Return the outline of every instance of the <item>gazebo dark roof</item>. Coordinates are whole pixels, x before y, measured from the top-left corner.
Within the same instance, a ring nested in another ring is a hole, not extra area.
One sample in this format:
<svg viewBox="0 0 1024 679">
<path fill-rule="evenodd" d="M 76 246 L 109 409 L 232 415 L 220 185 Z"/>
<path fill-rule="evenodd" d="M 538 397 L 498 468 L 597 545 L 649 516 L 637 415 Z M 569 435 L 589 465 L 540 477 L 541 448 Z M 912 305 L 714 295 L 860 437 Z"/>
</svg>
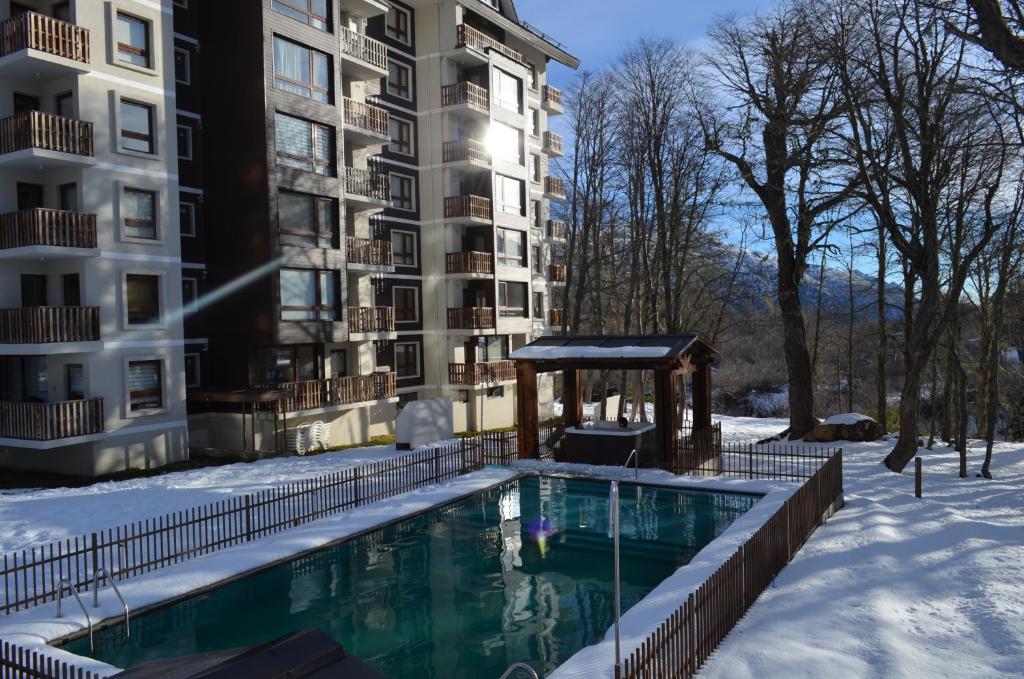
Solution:
<svg viewBox="0 0 1024 679">
<path fill-rule="evenodd" d="M 611 336 L 592 335 L 544 336 L 512 352 L 510 358 L 519 361 L 528 361 L 536 364 L 539 371 L 577 367 L 640 369 L 650 369 L 663 368 L 684 363 L 692 356 L 707 359 L 718 353 L 716 349 L 702 340 L 695 332 L 686 334 L 645 336 L 639 335 Z"/>
</svg>

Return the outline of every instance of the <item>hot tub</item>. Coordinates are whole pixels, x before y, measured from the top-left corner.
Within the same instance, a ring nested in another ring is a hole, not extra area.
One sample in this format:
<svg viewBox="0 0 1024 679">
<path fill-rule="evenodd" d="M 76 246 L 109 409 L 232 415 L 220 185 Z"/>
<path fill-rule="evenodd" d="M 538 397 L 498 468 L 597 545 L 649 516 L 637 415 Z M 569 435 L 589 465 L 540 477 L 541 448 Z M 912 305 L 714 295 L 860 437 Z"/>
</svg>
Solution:
<svg viewBox="0 0 1024 679">
<path fill-rule="evenodd" d="M 600 421 L 585 424 L 581 427 L 566 427 L 562 448 L 562 461 L 604 465 L 624 465 L 633 449 L 637 450 L 640 458 L 639 466 L 652 466 L 656 460 L 655 423 L 630 422 L 627 428 L 622 428 L 616 422 Z"/>
</svg>

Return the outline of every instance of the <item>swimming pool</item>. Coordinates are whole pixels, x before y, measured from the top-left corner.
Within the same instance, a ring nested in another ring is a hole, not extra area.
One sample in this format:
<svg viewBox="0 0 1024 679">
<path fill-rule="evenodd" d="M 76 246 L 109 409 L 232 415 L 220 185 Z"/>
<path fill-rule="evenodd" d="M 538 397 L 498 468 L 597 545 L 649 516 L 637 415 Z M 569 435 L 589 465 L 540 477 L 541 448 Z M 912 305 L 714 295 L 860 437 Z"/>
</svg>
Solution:
<svg viewBox="0 0 1024 679">
<path fill-rule="evenodd" d="M 498 677 L 513 661 L 526 661 L 546 675 L 581 648 L 600 639 L 613 622 L 612 541 L 607 537 L 608 483 L 574 478 L 526 476 L 430 511 L 254 573 L 192 597 L 145 612 L 131 621 L 131 636 L 126 641 L 122 624 L 97 630 L 93 653 L 85 637 L 66 642 L 64 649 L 124 668 L 157 659 L 261 643 L 295 630 L 319 627 L 352 652 L 394 679 Z M 629 608 L 757 502 L 758 496 L 647 486 L 621 486 L 621 582 L 623 611 Z"/>
</svg>

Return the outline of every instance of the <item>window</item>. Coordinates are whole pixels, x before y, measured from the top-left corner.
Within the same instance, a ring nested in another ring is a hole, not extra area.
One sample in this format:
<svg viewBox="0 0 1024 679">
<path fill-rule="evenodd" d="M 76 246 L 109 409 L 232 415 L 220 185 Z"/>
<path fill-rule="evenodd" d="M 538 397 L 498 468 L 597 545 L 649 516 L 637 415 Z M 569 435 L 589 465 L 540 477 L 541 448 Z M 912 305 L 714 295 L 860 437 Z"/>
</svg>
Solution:
<svg viewBox="0 0 1024 679">
<path fill-rule="evenodd" d="M 399 209 L 411 211 L 415 210 L 415 178 L 391 172 L 390 175 L 390 189 L 392 206 Z"/>
<path fill-rule="evenodd" d="M 284 15 L 323 31 L 328 31 L 330 26 L 330 0 L 273 0 L 272 5 L 273 10 Z"/>
<path fill-rule="evenodd" d="M 542 255 L 540 246 L 534 245 L 532 248 L 532 271 L 536 274 L 543 274 L 542 261 Z"/>
<path fill-rule="evenodd" d="M 182 277 L 182 305 L 185 310 L 190 310 L 196 303 L 198 296 L 198 279 L 191 277 Z"/>
<path fill-rule="evenodd" d="M 531 225 L 535 228 L 541 228 L 541 205 L 540 201 L 530 200 L 530 209 Z"/>
<path fill-rule="evenodd" d="M 494 386 L 486 388 L 486 396 L 489 398 L 503 398 L 505 394 L 505 386 Z"/>
<path fill-rule="evenodd" d="M 187 49 L 174 47 L 174 59 L 175 79 L 178 84 L 190 85 L 190 54 Z"/>
<path fill-rule="evenodd" d="M 280 286 L 281 316 L 282 320 L 337 320 L 338 279 L 337 273 L 333 271 L 324 271 L 289 269 L 282 269 L 280 273 Z"/>
<path fill-rule="evenodd" d="M 65 364 L 65 387 L 67 400 L 80 400 L 85 398 L 84 373 L 83 363 Z"/>
<path fill-rule="evenodd" d="M 524 181 L 502 175 L 495 175 L 495 207 L 496 211 L 508 214 L 523 214 L 523 207 Z"/>
<path fill-rule="evenodd" d="M 123 233 L 127 237 L 153 240 L 157 239 L 156 212 L 156 193 L 152 191 L 130 188 L 125 188 L 122 195 L 122 206 L 121 213 L 123 225 Z"/>
<path fill-rule="evenodd" d="M 278 164 L 323 175 L 334 176 L 334 132 L 333 128 L 276 112 L 275 119 L 275 143 Z"/>
<path fill-rule="evenodd" d="M 177 125 L 177 149 L 179 158 L 188 160 L 192 159 L 192 128 L 186 125 Z"/>
<path fill-rule="evenodd" d="M 393 299 L 394 313 L 396 322 L 415 322 L 419 320 L 418 299 L 418 289 L 414 287 L 395 286 L 393 289 Z"/>
<path fill-rule="evenodd" d="M 501 160 L 522 165 L 522 133 L 517 129 L 493 120 L 489 128 L 487 145 L 495 160 Z"/>
<path fill-rule="evenodd" d="M 544 319 L 544 295 L 540 292 L 535 292 L 533 295 L 533 317 L 536 319 Z"/>
<path fill-rule="evenodd" d="M 541 182 L 541 160 L 539 155 L 531 154 L 530 177 L 530 181 L 537 183 Z"/>
<path fill-rule="evenodd" d="M 394 345 L 396 378 L 414 378 L 420 376 L 419 353 L 419 344 L 415 342 L 399 342 Z"/>
<path fill-rule="evenodd" d="M 417 264 L 416 241 L 416 233 L 393 230 L 391 235 L 393 248 L 393 260 L 395 265 L 400 266 L 415 267 Z"/>
<path fill-rule="evenodd" d="M 530 109 L 530 113 L 528 121 L 528 130 L 531 137 L 538 137 L 540 128 L 540 116 L 539 109 Z"/>
<path fill-rule="evenodd" d="M 499 281 L 499 315 L 503 317 L 527 317 L 526 303 L 527 299 L 527 285 L 523 283 Z"/>
<path fill-rule="evenodd" d="M 407 100 L 411 100 L 411 70 L 409 66 L 389 59 L 388 64 L 387 93 Z"/>
<path fill-rule="evenodd" d="M 188 0 L 173 0 L 172 4 L 175 6 L 187 9 L 188 7 Z"/>
<path fill-rule="evenodd" d="M 282 190 L 278 195 L 278 228 L 282 244 L 332 248 L 337 230 L 337 223 L 335 201 L 330 198 Z"/>
<path fill-rule="evenodd" d="M 478 343 L 477 348 L 477 360 L 488 362 L 508 359 L 509 351 L 509 344 L 507 336 L 481 336 L 477 338 Z"/>
<path fill-rule="evenodd" d="M 127 274 L 125 278 L 126 284 L 126 299 L 127 321 L 129 325 L 148 325 L 160 323 L 160 295 L 159 291 L 160 281 L 159 275 Z"/>
<path fill-rule="evenodd" d="M 518 230 L 498 227 L 497 232 L 497 254 L 498 264 L 502 266 L 526 267 L 526 233 Z"/>
<path fill-rule="evenodd" d="M 491 96 L 495 104 L 504 108 L 518 112 L 521 111 L 522 80 L 500 69 L 494 68 L 493 72 Z"/>
<path fill-rule="evenodd" d="M 179 199 L 179 229 L 180 235 L 185 236 L 193 237 L 197 235 L 196 220 L 196 205 L 188 200 Z"/>
<path fill-rule="evenodd" d="M 330 61 L 327 55 L 274 35 L 273 41 L 275 80 L 275 87 L 279 90 L 324 103 L 331 103 L 331 76 Z"/>
<path fill-rule="evenodd" d="M 76 212 L 78 211 L 78 192 L 76 183 L 67 183 L 59 185 L 58 189 L 59 193 L 59 204 L 61 210 Z"/>
<path fill-rule="evenodd" d="M 410 15 L 408 11 L 391 5 L 387 15 L 386 26 L 386 35 L 391 38 L 407 45 L 411 44 L 409 31 L 410 23 Z"/>
<path fill-rule="evenodd" d="M 147 360 L 143 361 L 129 361 L 128 368 L 129 407 L 132 412 L 155 409 L 163 407 L 162 383 L 162 362 L 158 360 Z"/>
<path fill-rule="evenodd" d="M 120 103 L 121 109 L 121 137 L 120 146 L 122 150 L 127 150 L 150 154 L 155 153 L 155 147 L 153 131 L 153 106 L 121 99 Z"/>
<path fill-rule="evenodd" d="M 119 61 L 136 66 L 147 68 L 151 67 L 150 58 L 151 54 L 150 45 L 150 25 L 148 21 L 118 11 L 117 16 L 117 57 Z"/>
<path fill-rule="evenodd" d="M 57 115 L 67 117 L 75 117 L 74 108 L 74 98 L 72 92 L 64 92 L 55 96 L 55 105 L 54 110 Z"/>
<path fill-rule="evenodd" d="M 200 361 L 200 354 L 196 353 L 184 353 L 185 369 L 185 376 L 186 388 L 195 388 L 201 386 Z"/>
<path fill-rule="evenodd" d="M 537 70 L 536 65 L 531 62 L 527 62 L 527 84 L 530 90 L 536 91 L 538 89 L 537 82 Z"/>
<path fill-rule="evenodd" d="M 418 400 L 418 396 L 417 392 L 410 392 L 412 393 L 398 394 L 398 401 L 396 405 L 396 412 L 401 412 L 402 409 L 410 402 Z"/>
<path fill-rule="evenodd" d="M 393 114 L 389 118 L 389 133 L 391 141 L 388 148 L 392 152 L 410 156 L 413 155 L 412 148 L 412 125 L 410 122 L 397 118 Z"/>
<path fill-rule="evenodd" d="M 342 377 L 347 376 L 347 352 L 343 349 L 330 350 L 329 357 L 330 377 Z"/>
</svg>

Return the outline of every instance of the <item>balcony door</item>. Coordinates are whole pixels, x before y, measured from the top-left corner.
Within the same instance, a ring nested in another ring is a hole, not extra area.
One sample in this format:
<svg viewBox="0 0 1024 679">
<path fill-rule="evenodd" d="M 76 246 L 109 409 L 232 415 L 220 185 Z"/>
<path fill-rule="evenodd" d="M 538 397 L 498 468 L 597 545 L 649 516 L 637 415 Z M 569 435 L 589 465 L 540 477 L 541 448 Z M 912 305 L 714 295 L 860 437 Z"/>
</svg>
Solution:
<svg viewBox="0 0 1024 679">
<path fill-rule="evenodd" d="M 17 207 L 18 211 L 39 208 L 43 207 L 43 186 L 34 184 L 19 182 L 16 189 L 17 195 Z"/>
<path fill-rule="evenodd" d="M 81 306 L 81 300 L 80 277 L 76 272 L 71 274 L 66 274 L 61 276 L 62 295 L 62 302 L 64 306 L 73 307 L 77 307 Z"/>
<path fill-rule="evenodd" d="M 9 400 L 23 402 L 43 403 L 47 401 L 48 388 L 46 356 L 9 356 L 0 358 L 0 400 Z"/>
<path fill-rule="evenodd" d="M 39 111 L 41 108 L 40 100 L 38 96 L 15 92 L 13 95 L 13 113 L 16 115 L 32 111 Z"/>
<path fill-rule="evenodd" d="M 40 307 L 47 306 L 47 276 L 40 274 L 21 274 L 21 285 L 22 307 Z"/>
</svg>

